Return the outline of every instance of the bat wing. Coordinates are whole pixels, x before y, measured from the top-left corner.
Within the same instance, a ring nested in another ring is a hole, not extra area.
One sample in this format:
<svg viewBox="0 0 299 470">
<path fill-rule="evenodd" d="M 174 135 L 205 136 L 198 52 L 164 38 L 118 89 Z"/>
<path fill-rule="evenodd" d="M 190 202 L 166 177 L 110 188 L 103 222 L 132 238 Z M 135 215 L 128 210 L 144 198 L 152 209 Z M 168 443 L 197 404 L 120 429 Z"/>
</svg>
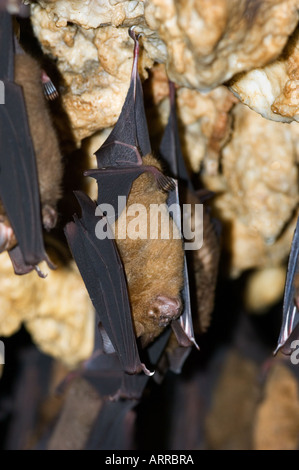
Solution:
<svg viewBox="0 0 299 470">
<path fill-rule="evenodd" d="M 180 317 L 176 320 L 171 323 L 172 328 L 177 338 L 179 345 L 184 347 L 188 347 L 193 344 L 199 349 L 194 337 L 193 323 L 192 321 L 191 302 L 190 297 L 189 278 L 186 257 L 184 254 L 184 286 L 182 292 L 182 296 L 184 308 L 182 313 Z M 176 205 L 173 207 L 180 207 L 180 203 L 178 189 L 178 185 L 176 182 L 176 189 L 170 192 L 167 202 L 168 206 Z M 173 212 L 172 215 L 173 219 L 180 231 L 181 231 L 181 223 L 180 212 Z"/>
<path fill-rule="evenodd" d="M 160 156 L 167 165 L 171 175 L 179 180 L 176 184 L 176 188 L 169 193 L 167 203 L 169 207 L 175 204 L 175 207 L 180 207 L 179 187 L 182 183 L 193 191 L 193 186 L 187 172 L 183 157 L 181 151 L 175 105 L 175 88 L 173 83 L 169 81 L 170 97 L 170 112 L 169 119 L 162 138 L 159 150 Z M 183 307 L 183 311 L 179 319 L 173 321 L 171 324 L 172 329 L 178 341 L 178 347 L 169 358 L 171 370 L 175 372 L 180 372 L 183 365 L 191 350 L 192 343 L 199 349 L 194 336 L 190 296 L 189 279 L 186 255 L 184 255 L 184 286 L 182 291 Z M 172 213 L 173 219 L 181 232 L 181 213 Z"/>
<path fill-rule="evenodd" d="M 136 165 L 132 167 L 114 168 L 116 167 L 94 170 L 89 170 L 84 173 L 87 176 L 91 176 L 97 180 L 98 188 L 98 197 L 97 201 L 99 205 L 104 203 L 112 206 L 114 210 L 113 220 L 108 219 L 110 224 L 117 220 L 126 205 L 127 199 L 133 183 L 136 178 L 146 170 L 145 165 Z M 119 199 L 122 195 L 123 199 Z"/>
<path fill-rule="evenodd" d="M 82 215 L 81 219 L 76 218 L 66 226 L 65 233 L 70 247 L 94 306 L 117 354 L 123 369 L 131 375 L 142 371 L 151 376 L 151 374 L 140 360 L 134 332 L 125 276 L 124 270 L 112 234 L 102 240 L 97 239 L 94 231 L 98 220 L 95 215 L 96 206 L 84 193 L 75 192 L 76 196 L 82 209 Z M 107 230 L 109 233 L 109 227 L 107 223 Z"/>
<path fill-rule="evenodd" d="M 141 82 L 138 71 L 139 44 L 138 40 L 133 29 L 129 29 L 129 33 L 134 41 L 134 55 L 132 71 L 129 89 L 121 112 L 117 122 L 114 128 L 104 143 L 96 153 L 98 167 L 125 166 L 132 164 L 142 164 L 141 157 L 146 155 L 151 152 L 151 148 L 143 100 L 143 94 Z"/>
<path fill-rule="evenodd" d="M 194 189 L 188 174 L 182 153 L 179 138 L 179 131 L 175 106 L 175 87 L 173 82 L 169 82 L 170 102 L 170 112 L 168 121 L 159 148 L 159 153 L 162 159 L 167 165 L 171 176 L 188 186 L 190 190 Z"/>
<path fill-rule="evenodd" d="M 42 260 L 48 260 L 45 250 L 42 233 L 38 179 L 34 151 L 29 128 L 23 94 L 21 87 L 9 82 L 5 82 L 5 105 L 0 105 L 0 153 L 1 157 L 0 186 L 0 196 L 18 242 L 26 267 L 37 265 Z"/>
<path fill-rule="evenodd" d="M 99 205 L 104 203 L 112 206 L 114 210 L 113 221 L 108 223 L 113 223 L 119 216 L 126 205 L 127 199 L 133 183 L 142 173 L 149 172 L 153 174 L 156 180 L 158 188 L 166 192 L 173 188 L 174 184 L 172 179 L 164 175 L 156 168 L 152 166 L 142 165 L 133 165 L 135 166 L 119 167 L 113 167 L 88 170 L 84 173 L 87 176 L 91 176 L 97 180 L 98 188 L 98 199 L 97 201 Z M 119 199 L 121 197 L 124 199 Z"/>
<path fill-rule="evenodd" d="M 93 177 L 97 180 L 98 186 L 98 204 L 111 204 L 114 210 L 116 220 L 124 208 L 134 180 L 144 172 L 148 171 L 154 174 L 159 188 L 163 190 L 167 191 L 173 187 L 173 183 L 171 179 L 163 175 L 157 168 L 143 165 L 141 157 L 151 153 L 151 148 L 144 106 L 142 86 L 138 71 L 139 41 L 132 28 L 128 31 L 135 43 L 133 65 L 129 89 L 121 112 L 117 122 L 114 128 L 104 143 L 96 153 L 98 170 L 87 170 L 84 175 Z M 123 196 L 122 204 L 119 206 L 119 196 Z"/>
<path fill-rule="evenodd" d="M 84 365 L 83 373 L 85 378 L 91 382 L 99 391 L 103 395 L 109 395 L 115 398 L 130 399 L 140 399 L 144 389 L 150 377 L 145 374 L 141 374 L 131 375 L 124 373 L 118 356 L 114 351 L 109 352 L 105 351 L 104 341 L 102 335 L 98 333 L 98 329 L 96 329 L 97 340 L 95 344 L 94 352 Z M 155 369 L 164 350 L 170 335 L 170 330 L 168 327 L 156 340 L 143 350 L 143 353 L 146 357 L 148 363 Z"/>
<path fill-rule="evenodd" d="M 86 445 L 86 449 L 118 449 L 126 448 L 124 444 L 127 431 L 125 428 L 125 420 L 128 412 L 138 404 L 138 400 L 140 399 L 148 381 L 149 377 L 143 374 L 135 375 L 122 374 L 122 384 L 118 394 L 121 399 L 116 401 L 106 400 L 101 410 L 90 434 L 88 441 Z M 166 329 L 145 351 L 148 356 L 149 362 L 153 365 L 157 364 L 166 346 L 169 336 L 170 330 Z M 111 379 L 107 377 L 103 380 L 108 380 L 109 384 Z"/>
<path fill-rule="evenodd" d="M 286 354 L 291 354 L 290 346 L 292 341 L 299 338 L 299 313 L 298 309 L 299 291 L 298 293 L 299 285 L 298 279 L 299 273 L 299 216 L 293 238 L 291 250 L 289 258 L 285 288 L 283 306 L 283 318 L 277 347 L 274 353 L 275 354 L 281 349 L 282 352 Z"/>
</svg>

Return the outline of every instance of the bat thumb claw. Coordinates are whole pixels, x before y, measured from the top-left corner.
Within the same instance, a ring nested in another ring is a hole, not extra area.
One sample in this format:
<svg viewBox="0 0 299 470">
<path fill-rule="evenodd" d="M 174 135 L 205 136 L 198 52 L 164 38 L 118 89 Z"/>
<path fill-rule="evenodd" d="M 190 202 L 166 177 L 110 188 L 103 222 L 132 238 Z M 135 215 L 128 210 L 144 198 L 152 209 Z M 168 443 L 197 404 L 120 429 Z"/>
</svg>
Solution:
<svg viewBox="0 0 299 470">
<path fill-rule="evenodd" d="M 47 272 L 46 274 L 40 269 L 38 265 L 35 265 L 34 268 L 37 273 L 39 277 L 43 278 L 43 279 L 47 277 L 48 276 Z M 45 260 L 49 268 L 53 270 L 57 269 L 57 266 L 52 262 L 48 256 L 49 255 L 46 255 Z"/>
<path fill-rule="evenodd" d="M 143 362 L 142 364 L 141 362 L 142 369 L 145 374 L 150 377 L 154 375 L 155 373 L 155 371 L 149 371 Z"/>
</svg>

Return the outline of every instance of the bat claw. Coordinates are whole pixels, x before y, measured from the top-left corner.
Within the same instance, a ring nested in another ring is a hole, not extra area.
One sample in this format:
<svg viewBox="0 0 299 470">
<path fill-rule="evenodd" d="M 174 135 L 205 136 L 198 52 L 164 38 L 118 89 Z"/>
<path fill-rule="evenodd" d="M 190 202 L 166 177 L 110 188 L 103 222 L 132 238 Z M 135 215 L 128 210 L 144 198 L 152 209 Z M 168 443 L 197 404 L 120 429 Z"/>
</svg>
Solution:
<svg viewBox="0 0 299 470">
<path fill-rule="evenodd" d="M 35 264 L 34 268 L 37 273 L 39 277 L 44 279 L 46 278 L 48 274 L 43 273 L 37 264 L 36 266 Z"/>
<path fill-rule="evenodd" d="M 57 99 L 59 96 L 59 94 L 55 86 L 50 78 L 43 69 L 42 71 L 42 78 L 41 76 L 42 81 L 43 89 L 45 97 L 48 100 L 52 100 L 50 101 Z"/>
<path fill-rule="evenodd" d="M 146 364 L 141 363 L 142 369 L 145 374 L 146 375 L 150 377 L 152 377 L 155 373 L 155 371 L 149 371 L 145 365 Z"/>
<path fill-rule="evenodd" d="M 136 25 L 134 25 L 130 27 L 128 31 L 129 36 L 133 39 L 135 43 L 138 42 L 139 38 L 143 36 L 143 34 L 142 33 L 138 33 L 137 36 L 135 32 Z"/>
<path fill-rule="evenodd" d="M 157 179 L 157 183 L 160 189 L 161 189 L 165 192 L 167 192 L 171 191 L 175 189 L 175 183 L 173 179 L 162 174 Z"/>
</svg>

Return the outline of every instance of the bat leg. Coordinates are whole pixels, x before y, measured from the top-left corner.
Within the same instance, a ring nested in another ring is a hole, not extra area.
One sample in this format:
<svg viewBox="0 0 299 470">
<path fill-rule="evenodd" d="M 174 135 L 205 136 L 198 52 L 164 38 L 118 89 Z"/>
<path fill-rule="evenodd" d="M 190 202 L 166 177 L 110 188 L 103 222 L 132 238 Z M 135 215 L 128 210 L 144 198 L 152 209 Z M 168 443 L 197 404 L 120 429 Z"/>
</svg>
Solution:
<svg viewBox="0 0 299 470">
<path fill-rule="evenodd" d="M 42 211 L 42 215 L 43 225 L 46 230 L 49 231 L 56 226 L 57 218 L 57 211 L 51 206 L 47 204 L 43 206 Z"/>
<path fill-rule="evenodd" d="M 153 302 L 152 302 L 148 311 L 148 315 L 154 318 L 157 322 L 159 326 L 163 328 L 167 326 L 171 321 L 179 317 L 181 313 L 182 309 L 182 304 L 180 298 L 173 298 L 163 295 L 158 295 Z"/>
<path fill-rule="evenodd" d="M 12 228 L 7 224 L 4 222 L 0 221 L 0 252 L 4 251 L 9 250 L 15 246 L 17 242 Z"/>
</svg>

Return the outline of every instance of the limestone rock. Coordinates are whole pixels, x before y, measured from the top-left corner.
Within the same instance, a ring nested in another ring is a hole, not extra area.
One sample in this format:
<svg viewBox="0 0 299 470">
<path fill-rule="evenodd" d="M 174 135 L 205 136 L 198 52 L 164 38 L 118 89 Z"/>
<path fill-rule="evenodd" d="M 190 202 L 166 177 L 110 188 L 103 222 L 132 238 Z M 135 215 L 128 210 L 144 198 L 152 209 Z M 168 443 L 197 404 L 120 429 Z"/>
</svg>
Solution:
<svg viewBox="0 0 299 470">
<path fill-rule="evenodd" d="M 268 119 L 284 122 L 299 121 L 299 64 L 298 60 L 299 42 L 299 29 L 297 28 L 295 32 L 288 42 L 286 47 L 281 56 L 274 62 L 262 68 L 255 69 L 234 78 L 230 84 L 232 90 L 240 99 L 252 109 Z"/>
<path fill-rule="evenodd" d="M 263 400 L 259 408 L 257 413 L 254 431 L 254 450 L 294 450 L 298 449 L 299 417 L 298 382 L 290 370 L 284 364 L 275 364 L 269 375 L 266 386 Z"/>
<path fill-rule="evenodd" d="M 18 330 L 23 322 L 31 334 L 35 343 L 44 352 L 60 359 L 70 366 L 75 366 L 81 361 L 89 357 L 92 351 L 94 334 L 94 311 L 83 282 L 74 263 L 67 267 L 60 266 L 55 270 L 49 272 L 46 279 L 39 278 L 35 271 L 24 276 L 16 276 L 13 272 L 8 254 L 2 252 L 0 277 L 1 281 L 0 312 L 0 336 L 9 336 Z M 40 268 L 47 271 L 45 263 Z"/>
<path fill-rule="evenodd" d="M 146 68 L 151 68 L 154 62 L 165 63 L 169 77 L 178 85 L 202 91 L 210 90 L 232 78 L 235 74 L 268 64 L 280 54 L 298 20 L 298 0 L 271 1 L 249 0 L 218 0 L 212 3 L 206 0 L 186 1 L 163 0 L 137 1 L 104 0 L 54 1 L 40 0 L 32 5 L 32 19 L 35 33 L 39 40 L 45 53 L 50 54 L 55 60 L 63 81 L 61 92 L 64 105 L 71 122 L 77 143 L 97 130 L 111 126 L 116 122 L 128 88 L 132 59 L 133 42 L 128 38 L 127 28 L 135 24 L 143 35 L 143 49 L 140 68 L 141 76 L 146 77 Z"/>
</svg>

